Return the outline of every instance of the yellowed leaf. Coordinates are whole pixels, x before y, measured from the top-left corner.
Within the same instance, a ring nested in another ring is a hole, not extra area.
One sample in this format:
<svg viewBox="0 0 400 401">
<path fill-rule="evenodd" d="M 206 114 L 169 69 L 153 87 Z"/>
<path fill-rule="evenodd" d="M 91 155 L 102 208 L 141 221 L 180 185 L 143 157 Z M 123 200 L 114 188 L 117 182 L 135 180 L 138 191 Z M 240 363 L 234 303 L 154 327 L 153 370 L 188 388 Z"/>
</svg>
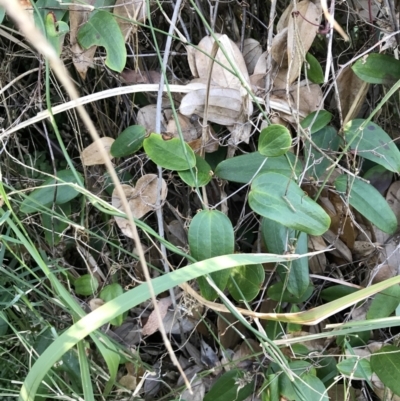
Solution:
<svg viewBox="0 0 400 401">
<path fill-rule="evenodd" d="M 103 155 L 100 153 L 99 146 L 103 147 L 106 151 L 109 159 L 113 158 L 110 152 L 111 147 L 115 140 L 114 138 L 108 137 L 100 138 L 100 144 L 95 142 L 90 145 L 83 150 L 81 154 L 81 157 L 83 165 L 88 166 L 104 164 L 105 162 Z"/>
</svg>

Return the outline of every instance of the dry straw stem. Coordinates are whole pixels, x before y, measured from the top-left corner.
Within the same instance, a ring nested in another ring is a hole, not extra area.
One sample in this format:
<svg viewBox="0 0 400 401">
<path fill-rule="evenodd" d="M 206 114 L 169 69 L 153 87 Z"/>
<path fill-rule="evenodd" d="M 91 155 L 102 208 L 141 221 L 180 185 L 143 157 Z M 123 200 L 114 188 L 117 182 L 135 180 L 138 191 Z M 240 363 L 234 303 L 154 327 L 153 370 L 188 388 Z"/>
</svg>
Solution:
<svg viewBox="0 0 400 401">
<path fill-rule="evenodd" d="M 120 196 L 123 209 L 126 214 L 131 225 L 135 244 L 144 274 L 155 310 L 160 323 L 160 331 L 172 361 L 177 367 L 185 381 L 186 386 L 190 389 L 191 387 L 174 353 L 163 326 L 161 317 L 152 285 L 150 274 L 148 269 L 136 226 L 133 219 L 132 213 L 118 177 L 105 149 L 101 144 L 100 138 L 88 114 L 79 101 L 79 95 L 72 82 L 63 64 L 52 47 L 46 40 L 39 30 L 35 27 L 27 12 L 22 9 L 18 0 L 0 0 L 0 4 L 4 7 L 8 14 L 15 22 L 18 26 L 20 30 L 36 49 L 48 59 L 53 70 L 69 95 L 76 103 L 75 105 L 94 142 L 97 143 L 100 151 L 103 155 L 106 167 L 114 184 Z M 44 118 L 52 116 L 49 111 Z"/>
</svg>

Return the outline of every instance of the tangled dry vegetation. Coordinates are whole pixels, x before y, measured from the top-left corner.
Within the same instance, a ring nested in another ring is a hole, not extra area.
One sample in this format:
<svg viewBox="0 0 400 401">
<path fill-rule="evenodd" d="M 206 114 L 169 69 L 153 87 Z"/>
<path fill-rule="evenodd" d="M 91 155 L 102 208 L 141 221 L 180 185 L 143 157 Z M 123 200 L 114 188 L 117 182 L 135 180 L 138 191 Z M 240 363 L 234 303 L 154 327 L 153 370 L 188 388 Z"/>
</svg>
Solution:
<svg viewBox="0 0 400 401">
<path fill-rule="evenodd" d="M 98 331 L 87 329 L 92 336 L 64 350 L 38 390 L 38 399 L 149 400 L 343 400 L 398 399 L 400 392 L 385 368 L 391 363 L 399 374 L 397 321 L 400 299 L 396 278 L 400 261 L 397 221 L 400 216 L 399 153 L 397 146 L 399 123 L 398 95 L 389 96 L 400 76 L 396 58 L 399 41 L 398 1 L 385 0 L 318 1 L 182 1 L 102 0 L 64 3 L 54 0 L 18 1 L 27 12 L 20 27 L 9 9 L 0 26 L 1 217 L 0 332 L 0 398 L 14 400 L 29 372 L 39 375 L 31 365 L 67 329 L 74 329 L 79 318 L 119 298 L 153 278 L 158 299 L 156 310 L 149 293 L 100 323 Z M 64 65 L 101 139 L 96 143 L 77 111 L 77 104 L 53 64 L 51 68 L 30 39 L 31 25 L 43 32 Z M 234 253 L 243 255 L 244 262 L 208 270 L 212 280 L 194 269 L 188 279 L 167 275 L 194 262 Z M 353 323 L 329 335 L 327 324 Z M 106 165 L 111 163 L 122 185 L 116 185 Z M 382 286 L 366 294 L 359 290 L 381 282 Z M 27 384 L 19 399 L 28 401 L 31 388 Z M 368 132 L 368 142 L 355 139 L 357 132 Z M 139 260 L 143 252 L 150 278 Z M 139 231 L 130 223 L 127 205 Z M 56 186 L 55 176 L 65 182 Z M 292 254 L 308 255 L 298 260 Z M 193 393 L 184 384 L 190 381 Z"/>
</svg>

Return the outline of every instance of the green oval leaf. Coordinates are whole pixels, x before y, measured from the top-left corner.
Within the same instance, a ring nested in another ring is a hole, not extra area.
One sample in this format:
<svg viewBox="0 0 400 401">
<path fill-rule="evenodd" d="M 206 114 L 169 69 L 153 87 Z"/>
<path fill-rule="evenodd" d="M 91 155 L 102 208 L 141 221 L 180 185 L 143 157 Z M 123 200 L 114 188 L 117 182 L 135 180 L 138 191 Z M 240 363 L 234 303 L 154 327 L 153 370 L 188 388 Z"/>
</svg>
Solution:
<svg viewBox="0 0 400 401">
<path fill-rule="evenodd" d="M 102 46 L 106 49 L 106 66 L 115 71 L 121 72 L 125 66 L 127 55 L 125 45 L 125 41 L 120 29 L 112 14 L 110 12 L 102 11 L 98 11 L 78 30 L 77 38 L 80 45 L 85 49 L 92 47 L 93 45 Z"/>
<path fill-rule="evenodd" d="M 296 231 L 285 226 L 271 219 L 263 218 L 261 225 L 261 231 L 264 242 L 269 252 L 276 254 L 283 254 L 290 251 L 290 249 L 295 249 L 295 253 L 300 254 L 304 254 L 308 252 L 308 245 L 307 236 L 304 232 L 300 234 L 298 240 L 296 240 Z M 297 297 L 301 297 L 307 289 L 310 281 L 309 274 L 308 258 L 304 258 L 279 265 L 277 269 L 282 281 L 286 282 L 288 291 Z"/>
<path fill-rule="evenodd" d="M 94 294 L 97 290 L 99 286 L 99 284 L 97 278 L 90 274 L 85 274 L 75 280 L 74 285 L 76 294 L 85 296 L 89 296 Z"/>
<path fill-rule="evenodd" d="M 39 211 L 41 206 L 48 207 L 53 203 L 55 195 L 55 188 L 57 185 L 57 191 L 55 201 L 56 204 L 61 204 L 66 203 L 78 196 L 79 192 L 70 185 L 60 183 L 57 179 L 57 184 L 55 178 L 49 178 L 43 183 L 43 187 L 34 190 L 22 203 L 20 207 L 20 211 L 27 214 Z M 78 184 L 75 176 L 71 170 L 62 170 L 57 172 L 57 178 L 65 183 Z M 77 172 L 79 179 L 83 182 L 82 176 Z"/>
<path fill-rule="evenodd" d="M 281 281 L 276 283 L 269 286 L 267 293 L 268 297 L 277 302 L 288 302 L 294 304 L 302 303 L 309 299 L 313 292 L 315 288 L 311 285 L 309 285 L 304 293 L 299 297 L 297 297 L 288 291 L 284 282 Z"/>
<path fill-rule="evenodd" d="M 164 140 L 161 135 L 153 133 L 148 137 L 144 139 L 143 146 L 145 151 L 149 158 L 156 164 L 164 168 L 171 170 L 180 171 L 187 170 L 194 167 L 196 164 L 196 158 L 194 153 L 188 144 L 182 141 L 178 138 L 174 138 L 169 140 Z"/>
<path fill-rule="evenodd" d="M 360 129 L 365 120 L 360 119 L 349 121 L 344 128 L 344 132 L 345 138 L 348 143 L 351 143 L 350 148 L 355 151 L 357 155 L 372 161 L 382 166 L 391 171 L 398 173 L 400 170 L 400 151 L 386 132 L 380 128 L 377 124 L 370 122 L 362 129 Z"/>
<path fill-rule="evenodd" d="M 315 202 L 293 181 L 283 175 L 275 173 L 266 173 L 258 176 L 253 181 L 249 195 L 249 204 L 253 211 L 254 211 L 262 216 L 278 222 L 285 226 L 313 235 L 320 235 L 327 231 L 330 225 L 330 218 L 322 208 Z"/>
<path fill-rule="evenodd" d="M 378 351 L 371 356 L 370 360 L 370 364 L 373 372 L 377 375 L 384 385 L 390 389 L 396 395 L 400 396 L 400 349 L 392 345 L 388 345 L 383 347 Z"/>
<path fill-rule="evenodd" d="M 308 79 L 312 82 L 316 84 L 320 84 L 324 83 L 324 74 L 321 66 L 317 59 L 310 53 L 306 53 L 306 63 L 304 63 L 304 67 L 306 70 L 306 74 Z"/>
<path fill-rule="evenodd" d="M 359 179 L 350 178 L 351 189 L 349 196 L 349 204 L 353 207 L 361 214 L 381 230 L 387 233 L 391 234 L 395 232 L 397 228 L 397 219 L 395 215 L 385 199 L 382 196 L 373 186 Z M 348 177 L 345 175 L 340 175 L 335 182 L 335 187 L 339 192 L 346 193 L 347 189 L 347 183 Z"/>
<path fill-rule="evenodd" d="M 400 301 L 400 288 L 397 284 L 396 286 L 390 287 L 375 296 L 370 305 L 367 312 L 366 319 L 376 319 L 388 317 L 392 312 L 394 312 L 399 305 Z"/>
<path fill-rule="evenodd" d="M 302 165 L 300 161 L 296 162 L 296 156 L 289 152 L 282 156 L 266 159 L 266 157 L 257 152 L 253 152 L 248 154 L 238 156 L 222 161 L 224 162 L 219 163 L 215 171 L 215 175 L 219 178 L 234 182 L 247 184 L 252 180 L 258 171 L 258 175 L 267 172 L 276 172 L 290 177 L 294 174 L 296 176 L 302 173 Z"/>
<path fill-rule="evenodd" d="M 307 129 L 309 130 L 311 134 L 315 133 L 325 127 L 329 124 L 332 118 L 332 114 L 324 110 L 319 110 L 321 111 L 315 111 L 311 113 L 306 117 L 302 120 L 300 124 L 303 129 Z"/>
<path fill-rule="evenodd" d="M 111 147 L 111 155 L 114 157 L 125 157 L 133 154 L 139 150 L 142 146 L 146 135 L 146 131 L 144 127 L 139 125 L 132 125 L 125 129 L 117 138 L 113 143 Z"/>
<path fill-rule="evenodd" d="M 358 357 L 355 355 L 353 356 L 349 355 L 343 360 L 337 364 L 338 371 L 344 375 L 360 379 L 369 380 L 371 379 L 372 373 L 370 363 L 367 359 Z"/>
<path fill-rule="evenodd" d="M 334 285 L 332 286 L 322 290 L 320 295 L 323 300 L 327 302 L 330 302 L 343 297 L 351 294 L 357 291 L 357 288 L 352 287 L 344 285 Z"/>
<path fill-rule="evenodd" d="M 213 173 L 209 164 L 203 158 L 196 154 L 196 165 L 191 172 L 191 170 L 178 171 L 178 173 L 181 179 L 188 185 L 192 187 L 201 187 L 207 185 L 211 181 Z"/>
<path fill-rule="evenodd" d="M 258 150 L 261 155 L 268 157 L 275 157 L 283 155 L 288 151 L 291 146 L 292 139 L 290 133 L 288 129 L 282 125 L 276 124 L 272 124 L 262 130 L 260 134 L 258 145 Z"/>
<path fill-rule="evenodd" d="M 194 217 L 189 227 L 188 240 L 191 254 L 196 260 L 200 261 L 212 257 L 226 255 L 234 252 L 234 232 L 232 224 L 228 217 L 220 211 L 214 210 L 203 210 Z M 226 287 L 230 274 L 230 270 L 221 270 L 210 275 L 218 287 L 223 291 Z M 202 296 L 209 300 L 214 300 L 217 296 L 216 291 L 211 288 L 204 277 L 199 277 L 198 280 Z"/>
<path fill-rule="evenodd" d="M 99 298 L 106 302 L 110 301 L 124 293 L 124 291 L 121 285 L 117 283 L 113 283 L 104 287 L 101 291 L 99 295 Z M 126 312 L 110 320 L 110 324 L 116 326 L 121 326 L 125 319 L 127 315 L 127 312 Z"/>
<path fill-rule="evenodd" d="M 354 64 L 352 68 L 354 72 L 360 79 L 373 84 L 384 84 L 393 85 L 396 81 L 400 79 L 400 61 L 395 59 L 395 58 L 384 54 L 372 53 L 365 57 L 361 58 Z"/>
<path fill-rule="evenodd" d="M 231 296 L 238 302 L 248 301 L 252 301 L 258 294 L 263 283 L 265 278 L 265 274 L 263 266 L 260 264 L 255 265 L 239 266 L 231 270 L 229 280 L 227 284 L 227 287 Z"/>
</svg>

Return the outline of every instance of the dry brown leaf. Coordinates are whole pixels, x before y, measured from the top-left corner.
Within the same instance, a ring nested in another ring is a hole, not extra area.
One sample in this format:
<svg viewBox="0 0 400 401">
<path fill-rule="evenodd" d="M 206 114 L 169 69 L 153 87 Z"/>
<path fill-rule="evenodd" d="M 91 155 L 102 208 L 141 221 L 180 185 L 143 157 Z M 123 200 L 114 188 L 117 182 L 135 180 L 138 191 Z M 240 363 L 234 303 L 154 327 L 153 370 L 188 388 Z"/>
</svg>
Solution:
<svg viewBox="0 0 400 401">
<path fill-rule="evenodd" d="M 81 153 L 81 157 L 83 165 L 88 166 L 105 164 L 106 161 L 104 160 L 103 155 L 99 150 L 99 146 L 103 147 L 106 151 L 111 161 L 113 157 L 110 152 L 111 147 L 115 140 L 114 138 L 108 137 L 100 138 L 100 144 L 95 142 L 90 145 L 84 149 Z"/>
<path fill-rule="evenodd" d="M 173 220 L 168 224 L 166 224 L 166 234 L 168 241 L 172 243 L 174 245 L 180 247 L 185 248 L 187 244 L 187 233 L 184 228 L 182 223 L 177 220 Z"/>
<path fill-rule="evenodd" d="M 357 116 L 365 100 L 366 95 L 368 91 L 369 84 L 367 84 L 359 78 L 357 76 L 352 70 L 351 66 L 347 66 L 339 76 L 336 81 L 339 94 L 340 98 L 340 105 L 343 119 L 349 121 Z M 352 109 L 350 115 L 348 115 L 350 109 Z M 354 105 L 355 101 L 357 102 L 355 108 Z"/>
<path fill-rule="evenodd" d="M 126 41 L 129 37 L 133 29 L 137 27 L 133 22 L 126 21 L 124 18 L 134 20 L 138 22 L 146 22 L 146 12 L 147 8 L 145 0 L 117 0 L 114 7 L 113 13 L 118 17 L 123 17 L 121 18 L 116 18 L 116 20 Z"/>
<path fill-rule="evenodd" d="M 194 78 L 198 78 L 199 76 L 196 65 L 195 54 L 196 54 L 196 50 L 191 46 L 185 46 L 185 48 L 187 52 L 188 62 L 190 70 Z"/>
<path fill-rule="evenodd" d="M 159 320 L 158 318 L 155 310 L 153 310 L 148 318 L 147 322 L 146 323 L 143 328 L 142 333 L 143 336 L 147 336 L 152 334 L 156 332 L 159 328 Z M 172 302 L 171 297 L 166 297 L 158 301 L 158 309 L 161 317 L 163 320 L 168 311 L 168 309 Z"/>
<path fill-rule="evenodd" d="M 314 256 L 309 259 L 309 267 L 311 272 L 315 274 L 319 274 L 324 272 L 327 266 L 327 260 L 324 252 L 320 254 Z M 321 236 L 316 236 L 308 235 L 308 248 L 311 252 L 324 250 L 327 246 L 324 240 Z"/>
<path fill-rule="evenodd" d="M 180 399 L 187 401 L 202 401 L 204 398 L 206 389 L 203 380 L 199 378 L 195 378 L 197 379 L 192 383 L 191 382 L 193 392 L 186 388 L 185 389 L 182 394 L 181 393 Z"/>
<path fill-rule="evenodd" d="M 290 2 L 290 3 L 286 9 L 285 9 L 277 23 L 277 28 L 276 26 L 277 32 L 278 33 L 280 33 L 284 28 L 288 27 L 289 21 L 291 17 L 291 15 L 293 11 L 294 5 L 293 7 L 293 2 Z"/>
<path fill-rule="evenodd" d="M 310 48 L 316 36 L 321 20 L 321 10 L 314 3 L 309 0 L 301 0 L 295 7 L 289 17 L 287 43 L 287 51 L 289 66 L 289 83 L 293 83 L 300 74 L 302 65 L 305 59 L 306 54 Z"/>
<path fill-rule="evenodd" d="M 127 198 L 133 217 L 139 219 L 150 211 L 155 210 L 157 201 L 158 181 L 157 175 L 153 174 L 148 174 L 141 177 L 137 182 L 134 188 L 123 183 L 122 188 Z M 133 233 L 129 224 L 128 220 L 121 217 L 115 217 L 115 221 L 123 233 L 128 237 L 133 238 Z M 116 189 L 114 189 L 112 196 L 112 205 L 119 210 L 123 211 L 121 200 Z M 167 186 L 166 181 L 162 180 L 160 200 L 162 202 L 167 197 Z"/>
<path fill-rule="evenodd" d="M 244 40 L 243 53 L 243 55 L 248 72 L 248 74 L 253 74 L 256 64 L 262 53 L 262 48 L 260 44 L 257 40 L 250 38 Z"/>
<path fill-rule="evenodd" d="M 287 46 L 288 28 L 285 28 L 275 36 L 272 42 L 271 49 L 271 55 L 274 60 L 279 66 L 279 68 L 287 68 L 288 64 L 287 51 L 286 53 Z"/>
<path fill-rule="evenodd" d="M 211 88 L 209 92 L 208 109 L 208 120 L 221 125 L 232 125 L 239 121 L 243 113 L 242 106 L 242 98 L 239 89 L 223 88 Z M 204 114 L 204 110 L 206 90 L 204 89 L 199 89 L 186 94 L 182 100 L 179 110 L 181 114 L 189 117 L 196 114 L 202 117 Z"/>
<path fill-rule="evenodd" d="M 81 47 L 77 41 L 77 34 L 80 27 L 88 21 L 90 13 L 85 5 L 94 6 L 95 0 L 87 0 L 83 6 L 79 0 L 73 0 L 69 6 L 69 15 L 70 29 L 69 33 L 70 39 L 72 58 L 74 66 L 82 79 L 86 78 L 87 71 L 89 67 L 93 67 L 93 62 L 94 56 L 97 46 L 93 46 L 85 50 Z"/>
<path fill-rule="evenodd" d="M 337 236 L 337 235 L 330 230 L 329 230 L 323 234 L 323 237 L 327 244 L 331 245 L 335 247 L 335 250 L 331 251 L 330 254 L 337 256 L 344 259 L 347 262 L 352 262 L 352 255 L 349 249 Z"/>
<path fill-rule="evenodd" d="M 379 244 L 372 243 L 369 241 L 354 241 L 353 253 L 356 259 L 363 259 L 367 257 L 377 250 L 377 245 Z"/>
<path fill-rule="evenodd" d="M 147 135 L 151 133 L 156 132 L 156 126 L 157 106 L 154 104 L 150 104 L 140 109 L 137 114 L 137 124 L 145 127 Z M 161 132 L 165 132 L 167 127 L 168 121 L 172 116 L 172 110 L 165 110 L 161 115 Z"/>
<path fill-rule="evenodd" d="M 391 265 L 385 264 L 386 265 L 378 266 L 377 272 L 371 271 L 372 280 L 371 284 L 375 284 L 396 276 L 397 274 L 397 268 Z"/>
<path fill-rule="evenodd" d="M 194 125 L 188 117 L 178 113 L 178 123 L 182 133 L 183 137 L 186 142 L 190 142 L 197 139 L 201 133 L 201 126 L 195 127 Z M 173 116 L 168 122 L 166 132 L 174 137 L 179 137 L 178 127 Z"/>
<path fill-rule="evenodd" d="M 246 330 L 242 323 L 239 322 L 236 317 L 229 313 L 219 313 L 217 320 L 218 336 L 221 346 L 225 349 L 233 349 L 239 342 L 241 338 L 246 332 Z"/>
<path fill-rule="evenodd" d="M 159 83 L 162 75 L 158 72 L 153 70 L 143 72 L 126 69 L 120 75 L 120 76 L 125 84 L 152 84 Z"/>
<path fill-rule="evenodd" d="M 230 63 L 219 48 L 215 58 L 219 63 L 213 63 L 212 76 L 213 81 L 217 83 L 220 87 L 229 88 L 242 89 L 241 82 L 238 77 L 227 70 L 233 70 L 231 64 L 232 62 L 244 82 L 250 83 L 248 71 L 242 54 L 236 44 L 225 35 L 216 34 L 216 37 L 224 48 Z M 196 68 L 200 78 L 208 79 L 211 60 L 209 56 L 212 52 L 214 42 L 214 38 L 210 36 L 207 36 L 202 39 L 198 45 L 199 50 L 196 50 L 195 55 Z"/>
</svg>

